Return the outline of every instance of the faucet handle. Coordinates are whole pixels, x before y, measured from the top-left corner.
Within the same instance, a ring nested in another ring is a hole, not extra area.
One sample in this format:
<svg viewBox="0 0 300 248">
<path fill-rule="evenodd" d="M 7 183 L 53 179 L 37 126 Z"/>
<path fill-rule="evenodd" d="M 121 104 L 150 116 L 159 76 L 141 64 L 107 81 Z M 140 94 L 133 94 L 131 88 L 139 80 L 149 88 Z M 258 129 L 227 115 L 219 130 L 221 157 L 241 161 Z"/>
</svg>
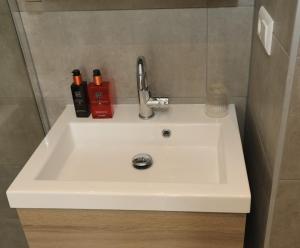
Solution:
<svg viewBox="0 0 300 248">
<path fill-rule="evenodd" d="M 158 97 L 154 97 L 156 98 L 151 97 L 147 102 L 147 105 L 154 108 L 157 107 L 155 108 L 160 108 L 167 107 L 168 103 L 169 105 L 169 100 L 168 98 Z"/>
</svg>

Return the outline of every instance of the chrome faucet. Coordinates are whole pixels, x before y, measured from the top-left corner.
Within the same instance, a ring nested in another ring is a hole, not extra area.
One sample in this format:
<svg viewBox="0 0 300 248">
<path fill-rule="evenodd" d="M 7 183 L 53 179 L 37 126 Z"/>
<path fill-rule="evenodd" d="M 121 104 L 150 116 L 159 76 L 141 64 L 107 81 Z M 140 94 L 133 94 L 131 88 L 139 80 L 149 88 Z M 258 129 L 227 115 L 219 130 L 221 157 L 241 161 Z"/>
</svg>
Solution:
<svg viewBox="0 0 300 248">
<path fill-rule="evenodd" d="M 164 107 L 169 104 L 168 103 L 168 98 L 162 98 L 158 97 L 158 98 L 151 97 L 151 93 L 149 89 L 148 84 L 146 70 L 145 58 L 143 56 L 139 56 L 137 59 L 137 86 L 139 101 L 139 117 L 143 119 L 148 119 L 154 116 L 154 112 L 153 109 L 155 108 Z"/>
</svg>

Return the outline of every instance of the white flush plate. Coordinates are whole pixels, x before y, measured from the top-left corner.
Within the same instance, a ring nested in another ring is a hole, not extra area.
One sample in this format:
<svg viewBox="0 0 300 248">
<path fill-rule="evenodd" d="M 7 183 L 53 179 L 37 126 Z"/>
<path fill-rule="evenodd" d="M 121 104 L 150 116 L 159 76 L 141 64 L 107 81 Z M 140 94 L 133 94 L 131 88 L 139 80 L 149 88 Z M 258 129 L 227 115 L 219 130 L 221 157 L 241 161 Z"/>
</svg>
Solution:
<svg viewBox="0 0 300 248">
<path fill-rule="evenodd" d="M 264 7 L 262 6 L 260 9 L 258 17 L 258 35 L 268 55 L 271 55 L 272 43 L 273 30 L 274 26 L 274 21 L 270 15 Z"/>
</svg>

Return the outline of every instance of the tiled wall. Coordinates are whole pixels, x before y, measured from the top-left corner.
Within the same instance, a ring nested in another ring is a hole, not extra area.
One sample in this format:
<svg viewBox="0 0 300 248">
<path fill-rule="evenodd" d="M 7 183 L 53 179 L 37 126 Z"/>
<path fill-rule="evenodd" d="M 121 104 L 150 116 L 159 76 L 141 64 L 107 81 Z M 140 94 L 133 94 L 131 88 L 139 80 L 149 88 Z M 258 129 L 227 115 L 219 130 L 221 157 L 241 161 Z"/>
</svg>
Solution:
<svg viewBox="0 0 300 248">
<path fill-rule="evenodd" d="M 88 11 L 66 12 L 22 13 L 22 17 L 45 102 L 50 122 L 54 123 L 66 104 L 72 102 L 69 88 L 72 69 L 78 67 L 83 71 L 85 78 L 89 79 L 93 67 L 101 67 L 105 78 L 113 81 L 116 85 L 117 103 L 128 103 L 137 102 L 136 77 L 136 59 L 138 55 L 145 55 L 147 62 L 151 89 L 154 95 L 170 97 L 172 103 L 193 103 L 204 102 L 205 98 L 207 85 L 217 82 L 225 82 L 229 89 L 232 96 L 232 101 L 237 104 L 240 124 L 243 129 L 248 82 L 253 11 L 253 0 L 241 1 L 239 7 L 230 8 L 142 10 L 120 11 Z"/>
<path fill-rule="evenodd" d="M 245 136 L 245 150 L 248 173 L 252 192 L 252 208 L 247 220 L 246 241 L 246 247 L 253 248 L 268 247 L 268 242 L 265 242 L 265 236 L 267 225 L 270 199 L 272 190 L 274 170 L 277 154 L 283 151 L 278 151 L 278 145 L 284 108 L 283 109 L 290 62 L 290 55 L 297 2 L 297 0 L 257 0 L 255 8 L 255 20 L 253 33 L 256 34 L 257 17 L 259 6 L 264 5 L 275 20 L 275 30 L 273 36 L 272 56 L 267 56 L 257 36 L 253 36 L 252 58 L 249 88 L 248 104 L 246 121 Z M 271 248 L 284 247 L 298 247 L 293 245 L 287 246 L 281 244 L 286 240 L 285 236 L 275 235 L 277 240 L 271 244 Z M 281 188 L 278 193 L 282 196 L 281 200 L 284 201 L 289 197 L 294 197 L 293 193 L 290 195 L 283 194 L 287 189 Z M 296 213 L 295 212 L 289 212 L 290 217 Z"/>
<path fill-rule="evenodd" d="M 1 89 L 0 94 L 0 247 L 7 248 L 23 248 L 27 247 L 25 239 L 16 214 L 15 210 L 9 208 L 5 192 L 9 185 L 12 181 L 43 137 L 43 131 L 28 78 L 26 69 L 12 19 L 9 10 L 6 0 L 0 0 L 0 72 L 1 78 L 0 85 Z"/>
<path fill-rule="evenodd" d="M 299 152 L 300 150 L 300 55 L 297 59 L 295 75 L 293 84 L 292 95 L 287 125 L 283 157 L 281 168 L 278 190 L 276 197 L 274 213 L 274 218 L 271 231 L 270 247 L 275 248 L 296 247 L 300 247 L 300 238 L 299 234 L 300 226 L 300 156 Z"/>
</svg>

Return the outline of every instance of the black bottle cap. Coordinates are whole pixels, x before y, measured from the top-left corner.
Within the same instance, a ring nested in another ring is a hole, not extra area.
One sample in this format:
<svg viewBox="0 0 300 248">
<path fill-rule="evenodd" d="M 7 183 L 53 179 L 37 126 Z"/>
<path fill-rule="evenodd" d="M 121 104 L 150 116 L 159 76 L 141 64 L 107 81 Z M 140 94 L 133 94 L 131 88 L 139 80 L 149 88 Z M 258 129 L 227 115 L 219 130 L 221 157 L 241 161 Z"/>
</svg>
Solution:
<svg viewBox="0 0 300 248">
<path fill-rule="evenodd" d="M 93 72 L 93 76 L 101 76 L 101 71 L 98 69 L 94 69 Z"/>
<path fill-rule="evenodd" d="M 76 69 L 72 71 L 74 77 L 75 76 L 80 76 L 81 74 L 79 69 Z"/>
</svg>

